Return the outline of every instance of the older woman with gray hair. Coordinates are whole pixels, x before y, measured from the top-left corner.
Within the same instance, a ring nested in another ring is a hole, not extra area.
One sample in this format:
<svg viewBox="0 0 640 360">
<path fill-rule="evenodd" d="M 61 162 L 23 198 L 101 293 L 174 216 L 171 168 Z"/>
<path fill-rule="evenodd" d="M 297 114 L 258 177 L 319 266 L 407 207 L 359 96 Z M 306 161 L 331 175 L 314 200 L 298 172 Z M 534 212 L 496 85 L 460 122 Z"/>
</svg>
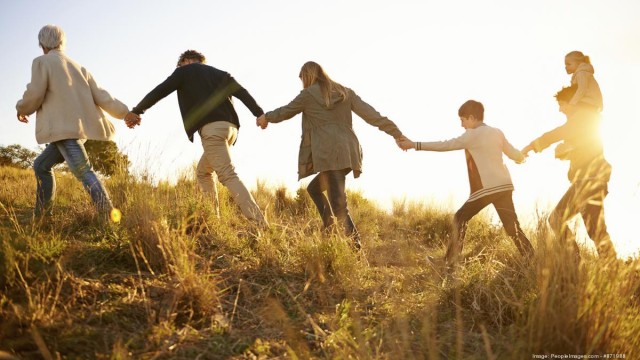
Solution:
<svg viewBox="0 0 640 360">
<path fill-rule="evenodd" d="M 83 143 L 88 139 L 107 141 L 113 138 L 115 130 L 113 125 L 104 114 L 103 110 L 115 118 L 122 119 L 129 113 L 128 107 L 99 86 L 89 71 L 64 54 L 65 34 L 60 27 L 53 25 L 45 25 L 38 34 L 39 44 L 45 54 L 33 59 L 31 80 L 22 98 L 16 105 L 18 120 L 27 124 L 29 115 L 36 112 L 36 139 L 39 144 L 48 144 L 34 162 L 34 169 L 37 181 L 35 216 L 50 215 L 55 194 L 56 184 L 52 169 L 56 165 L 66 161 L 70 170 L 81 182 L 90 195 L 100 214 L 107 217 L 113 209 L 108 193 L 92 168 Z"/>
</svg>

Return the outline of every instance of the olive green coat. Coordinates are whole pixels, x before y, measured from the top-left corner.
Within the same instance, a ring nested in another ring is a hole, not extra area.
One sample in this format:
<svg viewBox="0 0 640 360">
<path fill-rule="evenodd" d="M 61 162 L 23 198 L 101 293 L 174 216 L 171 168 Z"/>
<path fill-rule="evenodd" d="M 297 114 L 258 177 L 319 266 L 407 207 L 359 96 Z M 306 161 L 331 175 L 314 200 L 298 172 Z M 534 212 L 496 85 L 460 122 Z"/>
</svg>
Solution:
<svg viewBox="0 0 640 360">
<path fill-rule="evenodd" d="M 354 173 L 354 177 L 358 177 L 362 171 L 362 149 L 352 127 L 352 112 L 379 129 L 396 138 L 403 135 L 394 122 L 378 113 L 375 109 L 365 102 L 352 90 L 347 88 L 348 95 L 346 100 L 335 91 L 332 95 L 330 105 L 326 106 L 318 84 L 313 84 L 300 92 L 300 94 L 287 105 L 264 114 L 268 122 L 275 123 L 289 119 L 302 112 L 302 134 L 299 152 L 298 167 L 299 180 L 315 173 L 331 170 L 351 169 Z"/>
</svg>

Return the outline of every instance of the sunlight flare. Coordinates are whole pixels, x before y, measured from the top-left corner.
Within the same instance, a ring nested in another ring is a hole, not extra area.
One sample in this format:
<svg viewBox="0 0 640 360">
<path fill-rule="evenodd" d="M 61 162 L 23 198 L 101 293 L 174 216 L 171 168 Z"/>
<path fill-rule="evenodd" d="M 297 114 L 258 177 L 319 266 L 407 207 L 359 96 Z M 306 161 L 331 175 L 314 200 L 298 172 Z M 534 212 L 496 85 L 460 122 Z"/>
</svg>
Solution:
<svg viewBox="0 0 640 360">
<path fill-rule="evenodd" d="M 111 221 L 115 223 L 119 223 L 121 221 L 122 215 L 121 211 L 119 209 L 115 208 L 113 208 L 110 213 L 110 217 Z"/>
</svg>

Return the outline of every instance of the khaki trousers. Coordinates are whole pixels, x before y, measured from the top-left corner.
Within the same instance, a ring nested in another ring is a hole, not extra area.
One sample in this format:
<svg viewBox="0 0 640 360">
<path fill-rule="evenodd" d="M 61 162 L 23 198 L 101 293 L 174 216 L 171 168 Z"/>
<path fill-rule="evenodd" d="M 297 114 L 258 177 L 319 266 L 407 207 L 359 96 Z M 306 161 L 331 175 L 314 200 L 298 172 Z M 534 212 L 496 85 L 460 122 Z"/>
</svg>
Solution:
<svg viewBox="0 0 640 360">
<path fill-rule="evenodd" d="M 218 121 L 204 125 L 199 131 L 204 152 L 197 166 L 196 174 L 199 185 L 204 193 L 212 197 L 218 212 L 219 212 L 219 203 L 218 194 L 215 182 L 215 176 L 229 191 L 245 217 L 256 222 L 261 225 L 265 225 L 266 221 L 261 211 L 250 193 L 237 175 L 231 159 L 230 146 L 236 141 L 238 130 L 234 124 L 224 121 Z"/>
</svg>

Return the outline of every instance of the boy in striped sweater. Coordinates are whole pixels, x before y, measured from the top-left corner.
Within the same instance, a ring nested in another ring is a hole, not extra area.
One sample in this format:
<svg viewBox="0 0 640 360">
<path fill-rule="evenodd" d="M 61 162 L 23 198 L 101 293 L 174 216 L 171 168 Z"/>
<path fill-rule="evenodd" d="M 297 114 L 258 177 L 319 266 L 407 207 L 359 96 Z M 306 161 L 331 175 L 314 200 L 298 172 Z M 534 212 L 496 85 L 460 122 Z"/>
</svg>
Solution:
<svg viewBox="0 0 640 360">
<path fill-rule="evenodd" d="M 527 257 L 533 255 L 533 247 L 521 228 L 514 207 L 512 198 L 513 186 L 509 171 L 503 162 L 503 153 L 516 162 L 521 163 L 525 161 L 525 156 L 508 142 L 501 130 L 487 125 L 483 122 L 484 116 L 484 108 L 482 103 L 472 100 L 468 100 L 459 108 L 458 113 L 462 127 L 467 130 L 459 137 L 445 141 L 429 142 L 413 142 L 405 137 L 397 140 L 399 146 L 405 150 L 411 149 L 427 151 L 440 151 L 465 150 L 466 160 L 470 186 L 470 197 L 456 213 L 453 220 L 454 232 L 448 244 L 445 261 L 449 267 L 456 264 L 461 253 L 467 225 L 471 218 L 491 203 L 494 206 L 506 232 L 513 241 L 521 254 Z"/>
</svg>

